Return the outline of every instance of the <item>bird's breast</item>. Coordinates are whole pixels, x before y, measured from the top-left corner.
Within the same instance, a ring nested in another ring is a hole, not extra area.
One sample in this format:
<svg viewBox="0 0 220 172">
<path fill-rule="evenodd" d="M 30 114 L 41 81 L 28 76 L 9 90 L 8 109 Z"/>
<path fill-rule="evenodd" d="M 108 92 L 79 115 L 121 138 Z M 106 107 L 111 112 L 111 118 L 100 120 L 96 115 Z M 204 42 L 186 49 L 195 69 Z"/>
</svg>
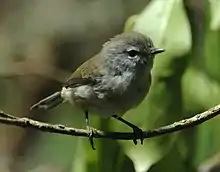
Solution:
<svg viewBox="0 0 220 172">
<path fill-rule="evenodd" d="M 113 76 L 107 76 L 104 78 L 99 86 L 95 88 L 97 95 L 102 95 L 104 101 L 112 107 L 116 107 L 115 108 L 117 112 L 117 115 L 122 115 L 128 110 L 140 104 L 148 93 L 151 83 L 151 76 L 149 72 L 142 73 L 141 75 L 135 75 L 135 73 L 131 72 L 125 72 L 121 74 L 123 75 Z"/>
<path fill-rule="evenodd" d="M 143 101 L 149 90 L 151 83 L 151 76 L 150 74 L 146 75 L 147 74 L 143 74 L 141 75 L 131 79 L 130 83 L 125 91 L 121 94 L 120 98 L 116 99 L 118 100 L 117 104 L 121 105 L 124 109 L 126 111 L 132 108 L 137 106 L 138 105 Z"/>
</svg>

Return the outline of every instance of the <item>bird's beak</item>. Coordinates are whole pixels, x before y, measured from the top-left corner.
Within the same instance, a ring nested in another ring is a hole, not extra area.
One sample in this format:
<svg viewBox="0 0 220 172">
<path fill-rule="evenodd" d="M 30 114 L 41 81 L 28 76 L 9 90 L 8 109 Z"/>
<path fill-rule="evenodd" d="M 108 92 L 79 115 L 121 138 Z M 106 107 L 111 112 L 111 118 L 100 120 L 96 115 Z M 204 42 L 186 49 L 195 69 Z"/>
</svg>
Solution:
<svg viewBox="0 0 220 172">
<path fill-rule="evenodd" d="M 164 49 L 158 48 L 152 48 L 151 50 L 151 54 L 155 55 L 161 53 L 165 51 Z"/>
</svg>

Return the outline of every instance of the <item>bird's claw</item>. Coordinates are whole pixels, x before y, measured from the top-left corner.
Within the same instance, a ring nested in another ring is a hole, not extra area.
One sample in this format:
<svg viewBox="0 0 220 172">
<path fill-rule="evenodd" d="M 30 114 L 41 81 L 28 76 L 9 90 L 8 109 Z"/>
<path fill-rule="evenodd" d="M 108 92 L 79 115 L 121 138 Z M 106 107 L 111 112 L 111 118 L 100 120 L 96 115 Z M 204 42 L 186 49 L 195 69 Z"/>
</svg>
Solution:
<svg viewBox="0 0 220 172">
<path fill-rule="evenodd" d="M 88 135 L 90 144 L 93 150 L 95 150 L 94 141 L 94 129 L 90 127 L 87 127 L 88 132 L 89 134 Z"/>
<path fill-rule="evenodd" d="M 144 141 L 143 132 L 140 128 L 136 127 L 137 128 L 133 128 L 134 137 L 133 141 L 136 146 L 137 144 L 137 140 L 140 139 L 142 146 L 143 144 L 143 139 Z"/>
</svg>

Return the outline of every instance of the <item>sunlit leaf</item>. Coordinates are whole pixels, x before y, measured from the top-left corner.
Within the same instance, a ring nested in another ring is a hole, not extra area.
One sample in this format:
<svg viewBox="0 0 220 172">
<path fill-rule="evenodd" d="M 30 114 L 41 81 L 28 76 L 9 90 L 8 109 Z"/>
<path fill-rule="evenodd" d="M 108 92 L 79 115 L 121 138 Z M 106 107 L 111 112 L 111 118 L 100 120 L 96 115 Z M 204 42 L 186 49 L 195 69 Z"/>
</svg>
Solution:
<svg viewBox="0 0 220 172">
<path fill-rule="evenodd" d="M 132 30 L 134 26 L 136 20 L 138 16 L 139 15 L 134 15 L 130 17 L 129 17 L 126 22 L 125 24 L 124 31 L 124 32 L 128 32 Z"/>
<path fill-rule="evenodd" d="M 170 61 L 173 59 L 183 55 L 187 53 L 191 48 L 192 41 L 191 38 L 191 33 L 189 23 L 184 8 L 182 0 L 171 0 L 167 1 L 159 0 L 154 0 L 138 15 L 133 16 L 127 20 L 125 28 L 128 30 L 133 30 L 142 33 L 151 37 L 156 47 L 165 48 L 166 52 L 158 56 L 162 57 L 155 59 L 155 65 L 157 69 L 155 72 L 165 75 L 170 75 L 173 71 L 170 70 Z"/>
<path fill-rule="evenodd" d="M 133 30 L 137 31 L 150 36 L 154 41 L 157 46 L 161 46 L 166 49 L 167 52 L 175 56 L 183 55 L 189 51 L 191 47 L 191 35 L 188 20 L 184 9 L 182 0 L 171 0 L 167 1 L 159 0 L 154 0 L 149 4 L 137 18 L 135 22 Z"/>
<path fill-rule="evenodd" d="M 210 28 L 213 30 L 219 30 L 220 26 L 220 1 L 218 0 L 209 0 L 210 4 L 211 20 L 210 24 Z"/>
</svg>

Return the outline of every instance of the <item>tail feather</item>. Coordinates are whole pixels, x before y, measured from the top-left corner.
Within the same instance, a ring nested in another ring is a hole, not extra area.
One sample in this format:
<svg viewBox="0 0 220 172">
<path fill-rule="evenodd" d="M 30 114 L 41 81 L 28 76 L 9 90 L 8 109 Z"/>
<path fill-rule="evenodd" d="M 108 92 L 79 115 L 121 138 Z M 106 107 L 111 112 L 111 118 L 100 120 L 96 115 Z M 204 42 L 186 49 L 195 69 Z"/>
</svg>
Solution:
<svg viewBox="0 0 220 172">
<path fill-rule="evenodd" d="M 63 102 L 63 100 L 61 96 L 61 92 L 59 92 L 61 91 L 57 92 L 48 97 L 47 97 L 44 99 L 40 101 L 32 106 L 31 106 L 30 110 L 37 109 L 43 109 L 47 110 L 52 108 Z"/>
</svg>

